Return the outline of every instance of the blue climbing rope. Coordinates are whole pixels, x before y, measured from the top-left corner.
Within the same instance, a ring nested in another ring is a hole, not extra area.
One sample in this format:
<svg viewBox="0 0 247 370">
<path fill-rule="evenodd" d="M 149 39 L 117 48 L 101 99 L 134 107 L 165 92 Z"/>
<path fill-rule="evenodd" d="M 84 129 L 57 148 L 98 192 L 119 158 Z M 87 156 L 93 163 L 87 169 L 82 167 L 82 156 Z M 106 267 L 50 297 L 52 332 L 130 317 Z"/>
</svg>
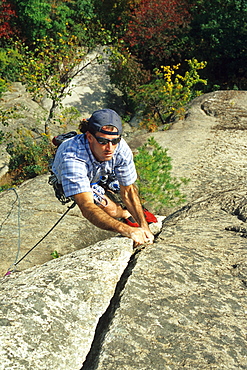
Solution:
<svg viewBox="0 0 247 370">
<path fill-rule="evenodd" d="M 15 262 L 10 266 L 9 271 L 11 268 L 11 267 L 15 265 L 18 260 L 18 259 L 20 252 L 21 241 L 20 224 L 20 201 L 19 196 L 15 188 L 10 188 L 6 190 L 9 191 L 14 191 L 16 198 L 12 204 L 12 206 L 6 217 L 0 226 L 0 232 L 2 229 L 3 225 L 7 220 L 10 216 L 13 210 L 15 204 L 17 201 L 17 222 L 18 234 L 17 247 L 17 251 L 15 259 Z"/>
<path fill-rule="evenodd" d="M 15 189 L 11 188 L 6 190 L 14 190 L 16 195 L 16 199 L 12 205 L 12 207 L 5 219 L 0 226 L 0 232 L 1 230 L 3 225 L 6 221 L 10 215 L 13 209 L 15 202 L 18 201 L 18 247 L 16 256 L 15 261 L 9 268 L 7 272 L 4 276 L 8 276 L 9 275 L 16 270 L 16 266 L 35 248 L 46 238 L 49 234 L 58 224 L 73 207 L 75 207 L 76 203 L 74 202 L 70 205 L 64 213 L 58 220 L 44 236 L 28 251 L 18 260 L 18 259 L 20 252 L 21 241 L 20 234 L 20 202 L 19 197 Z"/>
</svg>

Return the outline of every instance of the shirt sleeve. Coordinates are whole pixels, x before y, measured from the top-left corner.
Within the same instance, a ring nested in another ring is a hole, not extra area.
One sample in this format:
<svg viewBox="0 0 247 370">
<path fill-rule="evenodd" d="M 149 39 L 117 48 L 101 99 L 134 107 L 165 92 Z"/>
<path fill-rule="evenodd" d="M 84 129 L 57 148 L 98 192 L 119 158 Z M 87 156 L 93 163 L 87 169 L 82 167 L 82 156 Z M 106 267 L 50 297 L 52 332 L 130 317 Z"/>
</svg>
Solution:
<svg viewBox="0 0 247 370">
<path fill-rule="evenodd" d="M 61 171 L 61 176 L 62 186 L 66 197 L 67 197 L 84 192 L 91 192 L 90 182 L 87 175 L 87 166 L 85 162 L 75 157 L 66 154 L 62 162 Z"/>
<path fill-rule="evenodd" d="M 118 180 L 121 185 L 126 186 L 132 185 L 136 180 L 137 179 L 137 175 L 135 166 L 133 158 L 133 154 L 127 143 L 122 139 L 121 141 L 121 145 L 118 152 L 116 163 L 114 171 Z"/>
<path fill-rule="evenodd" d="M 90 182 L 88 176 L 88 167 L 86 158 L 89 158 L 84 155 L 78 156 L 78 151 L 82 152 L 84 147 L 80 145 L 80 137 L 77 137 L 67 140 L 60 145 L 58 149 L 53 163 L 52 170 L 57 177 L 59 183 L 61 183 L 66 197 L 67 197 L 83 192 L 87 192 L 91 191 Z"/>
</svg>

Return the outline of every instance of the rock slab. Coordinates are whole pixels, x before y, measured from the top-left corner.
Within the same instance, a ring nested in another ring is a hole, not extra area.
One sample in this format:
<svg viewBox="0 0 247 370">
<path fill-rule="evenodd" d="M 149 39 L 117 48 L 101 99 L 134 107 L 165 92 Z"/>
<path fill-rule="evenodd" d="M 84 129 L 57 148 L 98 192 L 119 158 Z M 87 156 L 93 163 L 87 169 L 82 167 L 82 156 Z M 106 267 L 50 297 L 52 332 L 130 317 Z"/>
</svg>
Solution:
<svg viewBox="0 0 247 370">
<path fill-rule="evenodd" d="M 92 246 L 70 254 L 36 268 L 30 269 L 1 280 L 0 305 L 0 370 L 53 369 L 80 369 L 90 349 L 96 327 L 99 319 L 106 310 L 114 293 L 116 285 L 128 263 L 133 250 L 132 241 L 126 238 L 117 237 L 107 240 L 107 243 L 99 242 Z"/>
<path fill-rule="evenodd" d="M 85 369 L 111 370 L 120 369 L 130 370 L 197 369 L 247 369 L 246 317 L 247 307 L 246 293 L 247 289 L 247 257 L 246 240 L 233 233 L 230 233 L 223 228 L 237 222 L 236 217 L 226 214 L 220 207 L 210 206 L 175 222 L 165 222 L 163 230 L 154 246 L 147 247 L 139 256 L 134 269 L 126 284 L 119 307 L 110 325 L 101 349 L 94 364 L 88 365 Z"/>
</svg>

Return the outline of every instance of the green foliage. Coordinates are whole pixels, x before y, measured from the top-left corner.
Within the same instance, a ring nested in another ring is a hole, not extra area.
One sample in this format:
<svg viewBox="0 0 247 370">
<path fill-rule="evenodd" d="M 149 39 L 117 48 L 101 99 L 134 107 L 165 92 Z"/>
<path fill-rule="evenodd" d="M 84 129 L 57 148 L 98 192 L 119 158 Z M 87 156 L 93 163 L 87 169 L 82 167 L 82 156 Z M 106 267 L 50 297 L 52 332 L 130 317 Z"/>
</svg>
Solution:
<svg viewBox="0 0 247 370">
<path fill-rule="evenodd" d="M 149 131 L 155 131 L 159 124 L 163 124 L 167 122 L 168 118 L 172 115 L 180 118 L 184 116 L 185 112 L 185 106 L 195 97 L 201 94 L 201 91 L 195 90 L 195 86 L 199 83 L 206 84 L 206 80 L 201 79 L 197 71 L 204 68 L 206 64 L 205 62 L 199 62 L 195 59 L 187 61 L 189 66 L 189 70 L 185 72 L 184 76 L 174 73 L 179 68 L 179 64 L 172 67 L 168 66 L 162 66 L 160 70 L 155 71 L 156 76 L 154 80 L 148 84 L 140 86 L 137 91 L 131 93 L 132 97 L 144 116 L 143 125 L 149 129 Z"/>
<path fill-rule="evenodd" d="M 34 50 L 26 45 L 23 51 L 23 56 L 21 62 L 22 71 L 21 76 L 22 80 L 26 85 L 36 102 L 46 94 L 52 101 L 52 105 L 46 122 L 45 133 L 49 133 L 49 124 L 54 117 L 55 111 L 56 109 L 61 103 L 62 98 L 69 94 L 70 84 L 71 80 L 86 66 L 79 68 L 81 62 L 88 51 L 86 48 L 80 48 L 77 37 L 73 36 L 59 34 L 60 39 L 56 41 L 51 38 L 38 39 Z M 86 65 L 90 64 L 92 61 L 89 61 Z"/>
<path fill-rule="evenodd" d="M 1 121 L 2 125 L 7 126 L 8 124 L 6 120 L 5 112 L 7 111 L 4 112 L 0 110 L 0 123 Z M 3 130 L 0 129 L 0 143 L 1 145 L 4 140 L 5 134 L 3 131 Z"/>
<path fill-rule="evenodd" d="M 53 152 L 48 138 L 46 135 L 42 135 L 38 140 L 35 140 L 33 136 L 30 132 L 26 131 L 19 131 L 16 137 L 12 137 L 12 140 L 9 141 L 7 145 L 7 151 L 11 156 L 9 164 L 9 172 L 13 174 L 14 178 L 13 183 L 18 184 L 25 180 L 25 179 L 32 178 L 38 175 L 48 172 L 48 168 L 49 160 L 53 156 Z"/>
<path fill-rule="evenodd" d="M 134 157 L 134 159 L 138 175 L 137 185 L 138 187 L 140 196 L 143 202 L 147 202 L 151 205 L 153 205 L 156 212 L 164 206 L 169 207 L 175 206 L 185 201 L 185 196 L 180 191 L 180 186 L 187 183 L 189 179 L 180 179 L 180 181 L 171 175 L 172 166 L 171 163 L 171 159 L 167 154 L 167 150 L 162 148 L 151 136 L 148 140 L 148 142 L 138 149 L 138 153 Z"/>
<path fill-rule="evenodd" d="M 247 2 L 242 0 L 214 0 L 210 1 L 204 0 L 198 0 L 193 4 L 191 12 L 192 14 L 191 30 L 189 36 L 189 43 L 190 47 L 185 49 L 187 56 L 191 56 L 208 61 L 208 67 L 205 71 L 204 75 L 211 80 L 210 87 L 214 84 L 218 84 L 223 88 L 232 88 L 236 83 L 240 89 L 246 89 L 247 85 L 246 60 L 247 50 L 246 40 L 247 38 Z"/>
<path fill-rule="evenodd" d="M 16 0 L 12 1 L 3 1 L 1 18 L 0 61 L 0 78 L 12 81 L 19 81 L 19 59 L 11 39 L 16 40 L 16 36 L 33 51 L 36 46 L 37 39 L 52 39 L 61 47 L 59 34 L 68 35 L 68 40 L 73 34 L 77 39 L 77 45 L 81 47 L 92 48 L 98 45 L 112 44 L 116 39 L 125 46 L 127 55 L 131 50 L 131 59 L 127 60 L 130 65 L 123 68 L 123 79 L 115 68 L 113 79 L 117 80 L 120 76 L 120 84 L 124 85 L 124 80 L 131 85 L 131 78 L 136 79 L 134 71 L 136 63 L 138 74 L 145 69 L 152 71 L 154 67 L 160 68 L 160 64 L 171 65 L 187 59 L 207 60 L 208 66 L 202 72 L 203 78 L 209 79 L 209 84 L 211 91 L 214 85 L 218 85 L 222 88 L 231 88 L 246 89 L 247 84 L 246 63 L 247 48 L 246 44 L 247 32 L 247 2 L 242 0 L 194 0 L 173 0 L 169 1 L 145 0 Z"/>
<path fill-rule="evenodd" d="M 20 68 L 19 67 L 19 60 L 21 57 L 20 53 L 15 48 L 11 48 L 10 47 L 6 48 L 0 48 L 0 78 L 1 76 L 0 84 L 2 80 L 3 81 L 18 81 L 19 77 Z M 0 89 L 1 91 L 1 87 L 0 85 Z"/>
<path fill-rule="evenodd" d="M 52 28 L 52 25 L 50 17 L 51 7 L 51 2 L 43 0 L 15 0 L 15 5 L 17 16 L 15 27 L 19 32 L 22 39 L 32 43 L 35 39 L 44 37 L 47 35 L 47 31 Z"/>
<path fill-rule="evenodd" d="M 86 0 L 81 0 L 79 1 L 69 2 L 66 4 L 70 7 L 71 11 L 70 17 L 67 21 L 67 26 L 66 30 L 72 35 L 72 34 L 76 36 L 80 42 L 81 45 L 93 48 L 99 44 L 103 43 L 104 45 L 105 30 L 102 30 L 101 24 L 95 14 L 95 8 L 94 1 Z M 59 31 L 63 34 L 64 32 Z"/>
<path fill-rule="evenodd" d="M 52 258 L 54 258 L 55 259 L 60 257 L 60 255 L 55 249 L 51 254 Z"/>
<path fill-rule="evenodd" d="M 74 124 L 76 122 L 78 123 L 81 116 L 81 114 L 79 111 L 76 107 L 70 106 L 71 107 L 67 107 L 62 110 L 57 119 L 58 122 L 62 125 L 66 127 L 68 125 Z"/>
<path fill-rule="evenodd" d="M 0 192 L 4 191 L 10 188 L 10 185 L 6 184 L 5 185 L 1 185 L 0 188 Z"/>
<path fill-rule="evenodd" d="M 131 105 L 129 98 L 129 94 L 131 90 L 136 91 L 141 84 L 146 83 L 150 80 L 150 72 L 146 71 L 138 60 L 129 53 L 128 50 L 124 50 L 120 47 L 113 47 L 109 48 L 109 59 L 111 63 L 111 67 L 108 73 L 111 79 L 111 83 L 115 85 L 124 95 L 127 105 Z"/>
<path fill-rule="evenodd" d="M 5 80 L 1 78 L 0 79 L 0 97 L 3 95 L 1 94 L 7 90 L 7 84 Z"/>
<path fill-rule="evenodd" d="M 85 0 L 81 0 L 79 1 L 59 1 L 52 7 L 50 15 L 51 20 L 52 24 L 52 30 L 53 31 L 49 30 L 49 34 L 45 35 L 53 38 L 57 40 L 57 33 L 73 35 L 76 36 L 79 41 L 80 45 L 91 47 L 95 47 L 97 44 L 99 34 L 101 34 L 101 26 L 99 22 L 95 18 L 93 1 Z"/>
<path fill-rule="evenodd" d="M 62 99 L 71 93 L 72 86 L 70 84 L 74 77 L 80 73 L 89 65 L 93 63 L 99 63 L 98 55 L 92 55 L 91 59 L 86 59 L 90 50 L 87 46 L 81 48 L 79 39 L 73 35 L 58 33 L 59 39 L 47 38 L 39 39 L 31 46 L 24 46 L 24 48 L 19 43 L 19 47 L 22 51 L 22 58 L 20 64 L 22 69 L 21 76 L 22 82 L 26 85 L 34 100 L 39 102 L 44 95 L 52 100 L 51 107 L 45 125 L 45 133 L 49 135 L 49 125 L 54 119 L 56 110 L 61 104 Z"/>
<path fill-rule="evenodd" d="M 11 156 L 9 164 L 9 178 L 14 180 L 11 184 L 19 184 L 25 180 L 47 172 L 49 168 L 50 159 L 53 158 L 54 152 L 54 147 L 51 143 L 49 136 L 45 134 L 42 134 L 37 137 L 30 131 L 22 127 L 12 134 L 9 129 L 4 132 L 0 129 L 0 143 L 4 141 L 7 146 L 7 151 Z M 65 130 L 68 124 L 78 123 L 80 115 L 79 111 L 73 107 L 68 107 L 63 110 L 59 119 Z M 9 120 L 22 117 L 20 110 L 18 110 L 19 106 L 14 106 L 5 110 L 0 110 L 0 124 L 7 127 L 9 124 Z"/>
<path fill-rule="evenodd" d="M 110 30 L 111 34 L 115 36 L 117 35 L 120 36 L 125 33 L 126 29 L 126 25 L 129 19 L 131 13 L 132 3 L 136 1 L 128 0 L 94 0 L 95 8 L 95 12 L 100 22 L 106 29 Z"/>
<path fill-rule="evenodd" d="M 17 111 L 18 107 L 15 105 L 12 106 L 12 107 L 5 109 L 0 109 L 0 123 L 4 126 L 8 126 L 9 124 L 9 120 L 14 119 L 20 116 L 18 112 Z"/>
<path fill-rule="evenodd" d="M 71 80 L 72 76 L 73 70 L 82 60 L 85 55 L 85 51 L 81 50 L 78 50 L 78 41 L 75 36 L 71 36 L 59 34 L 60 38 L 56 41 L 51 38 L 38 39 L 36 44 L 34 43 L 32 48 L 26 46 L 23 51 L 21 63 L 22 72 L 21 75 L 22 81 L 27 84 L 28 89 L 36 100 L 44 94 L 43 88 L 52 100 L 58 101 Z"/>
<path fill-rule="evenodd" d="M 58 0 L 54 1 L 46 0 L 15 0 L 15 4 L 18 17 L 16 21 L 15 27 L 19 32 L 20 37 L 27 45 L 31 46 L 37 39 L 50 38 L 58 41 L 59 38 L 57 33 L 73 35 L 77 37 L 81 45 L 95 47 L 102 33 L 101 30 L 101 24 L 98 18 L 96 18 L 93 0 L 82 0 L 78 1 L 70 0 Z"/>
<path fill-rule="evenodd" d="M 5 48 L 0 48 L 0 98 L 2 94 L 2 93 L 6 91 L 8 88 L 8 82 L 15 81 L 17 81 L 19 77 L 19 70 L 20 72 L 19 63 L 20 55 L 18 51 L 13 48 L 7 47 Z"/>
</svg>

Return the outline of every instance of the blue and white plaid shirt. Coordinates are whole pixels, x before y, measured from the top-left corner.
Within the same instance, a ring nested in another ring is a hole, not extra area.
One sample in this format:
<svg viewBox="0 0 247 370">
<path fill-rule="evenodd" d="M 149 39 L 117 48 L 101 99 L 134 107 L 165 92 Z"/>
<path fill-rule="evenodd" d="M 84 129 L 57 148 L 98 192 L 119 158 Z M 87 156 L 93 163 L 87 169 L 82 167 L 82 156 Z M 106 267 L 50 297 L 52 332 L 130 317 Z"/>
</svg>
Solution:
<svg viewBox="0 0 247 370">
<path fill-rule="evenodd" d="M 111 173 L 115 173 L 116 177 L 121 185 L 126 186 L 133 184 L 136 181 L 137 177 L 136 171 L 131 150 L 123 138 L 116 148 L 113 156 L 111 160 L 102 162 L 98 162 L 93 155 L 89 146 L 89 142 L 86 138 L 85 134 L 80 134 L 63 142 L 58 149 L 52 166 L 52 170 L 57 177 L 59 183 L 61 183 L 66 197 L 85 192 L 91 191 L 91 184 L 96 183 L 100 180 L 100 177 Z"/>
</svg>

